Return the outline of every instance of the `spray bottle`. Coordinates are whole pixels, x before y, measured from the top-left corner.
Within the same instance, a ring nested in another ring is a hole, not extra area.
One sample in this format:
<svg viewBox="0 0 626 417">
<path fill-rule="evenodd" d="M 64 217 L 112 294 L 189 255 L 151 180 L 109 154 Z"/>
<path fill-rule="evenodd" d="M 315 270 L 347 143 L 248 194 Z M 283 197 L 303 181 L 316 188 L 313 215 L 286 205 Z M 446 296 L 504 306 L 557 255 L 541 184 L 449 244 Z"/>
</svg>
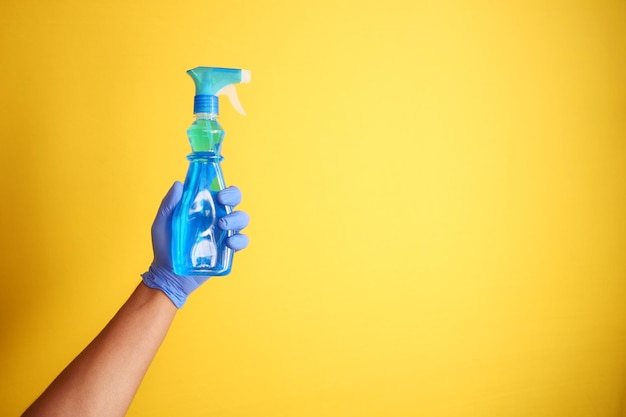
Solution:
<svg viewBox="0 0 626 417">
<path fill-rule="evenodd" d="M 172 220 L 172 258 L 174 273 L 184 276 L 219 276 L 228 274 L 232 268 L 233 250 L 225 246 L 225 240 L 232 235 L 233 231 L 224 231 L 217 226 L 217 220 L 232 211 L 232 207 L 221 205 L 216 198 L 216 194 L 226 187 L 220 165 L 222 160 L 221 151 L 224 131 L 218 121 L 219 109 L 218 95 L 226 95 L 233 106 L 240 114 L 246 115 L 238 99 L 234 84 L 250 82 L 250 72 L 246 70 L 210 67 L 198 67 L 187 72 L 195 82 L 194 113 L 195 120 L 187 131 L 192 153 L 187 156 L 189 166 L 184 184 L 182 198 L 174 212 Z"/>
</svg>

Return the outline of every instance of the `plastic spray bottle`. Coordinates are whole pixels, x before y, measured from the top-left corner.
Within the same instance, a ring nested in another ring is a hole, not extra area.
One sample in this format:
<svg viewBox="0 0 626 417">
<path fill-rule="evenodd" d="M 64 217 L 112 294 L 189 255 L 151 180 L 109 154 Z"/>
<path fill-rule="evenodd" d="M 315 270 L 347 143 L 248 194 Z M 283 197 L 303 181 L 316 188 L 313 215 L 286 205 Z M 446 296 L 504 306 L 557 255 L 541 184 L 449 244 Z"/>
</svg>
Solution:
<svg viewBox="0 0 626 417">
<path fill-rule="evenodd" d="M 250 82 L 250 71 L 238 69 L 207 67 L 198 67 L 187 72 L 195 82 L 194 113 L 195 120 L 187 131 L 192 153 L 187 156 L 189 166 L 184 184 L 182 198 L 173 215 L 172 224 L 172 258 L 174 273 L 184 276 L 228 275 L 232 267 L 233 251 L 225 245 L 225 240 L 234 232 L 221 230 L 217 225 L 219 218 L 231 212 L 231 207 L 219 204 L 215 195 L 226 187 L 220 165 L 222 160 L 221 151 L 224 131 L 218 121 L 219 109 L 218 95 L 226 95 L 235 109 L 241 114 L 245 113 L 238 99 L 234 84 Z"/>
</svg>

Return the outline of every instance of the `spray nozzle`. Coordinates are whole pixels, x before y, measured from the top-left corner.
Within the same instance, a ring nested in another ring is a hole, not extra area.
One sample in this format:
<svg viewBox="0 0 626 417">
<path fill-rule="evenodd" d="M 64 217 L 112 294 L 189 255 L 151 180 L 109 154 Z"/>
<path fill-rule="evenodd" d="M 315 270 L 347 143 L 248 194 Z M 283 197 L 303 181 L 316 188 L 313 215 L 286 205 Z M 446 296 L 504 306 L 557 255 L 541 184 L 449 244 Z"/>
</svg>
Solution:
<svg viewBox="0 0 626 417">
<path fill-rule="evenodd" d="M 223 95 L 227 96 L 235 110 L 245 116 L 245 112 L 239 101 L 234 84 L 250 82 L 251 74 L 249 70 L 211 67 L 199 67 L 186 71 L 194 81 L 196 88 L 196 94 L 194 98 L 194 114 L 201 113 L 219 114 L 218 95 Z"/>
</svg>

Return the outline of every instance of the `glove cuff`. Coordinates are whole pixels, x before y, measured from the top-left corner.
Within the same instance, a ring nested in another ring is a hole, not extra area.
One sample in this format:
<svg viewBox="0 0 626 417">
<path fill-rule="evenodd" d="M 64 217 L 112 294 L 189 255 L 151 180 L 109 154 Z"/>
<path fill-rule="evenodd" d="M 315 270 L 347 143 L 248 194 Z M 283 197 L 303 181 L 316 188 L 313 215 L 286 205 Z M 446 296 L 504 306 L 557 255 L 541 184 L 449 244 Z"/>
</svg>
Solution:
<svg viewBox="0 0 626 417">
<path fill-rule="evenodd" d="M 141 275 L 143 282 L 148 287 L 162 291 L 172 302 L 179 310 L 185 304 L 189 292 L 185 291 L 183 288 L 188 286 L 188 282 L 186 286 L 180 280 L 185 278 L 177 275 L 162 266 L 152 264 L 147 272 Z"/>
</svg>

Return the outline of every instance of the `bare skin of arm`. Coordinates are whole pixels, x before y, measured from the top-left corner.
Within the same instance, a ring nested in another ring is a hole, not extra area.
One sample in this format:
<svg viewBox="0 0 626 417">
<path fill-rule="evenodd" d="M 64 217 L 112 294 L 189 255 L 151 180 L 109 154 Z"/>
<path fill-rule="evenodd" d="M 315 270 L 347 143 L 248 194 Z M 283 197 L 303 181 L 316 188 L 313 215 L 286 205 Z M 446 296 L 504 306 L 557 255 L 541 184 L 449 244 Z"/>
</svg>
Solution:
<svg viewBox="0 0 626 417">
<path fill-rule="evenodd" d="M 210 277 L 192 278 L 174 275 L 171 259 L 171 216 L 182 195 L 183 185 L 176 181 L 163 199 L 152 227 L 152 238 L 154 259 L 148 271 L 142 275 L 143 280 L 123 306 L 95 339 L 81 352 L 24 413 L 21 417 L 121 417 L 125 415 L 156 353 L 164 339 L 178 310 L 177 306 L 182 307 L 188 295 Z M 242 230 L 248 224 L 248 215 L 242 212 L 232 212 L 222 218 L 232 231 Z M 229 187 L 218 194 L 218 199 L 222 204 L 234 207 L 241 201 L 241 193 L 237 187 Z M 247 247 L 248 237 L 237 233 L 226 240 L 226 246 L 236 251 Z"/>
<path fill-rule="evenodd" d="M 141 383 L 177 312 L 177 308 L 163 292 L 140 284 L 113 318 L 101 332 L 65 369 L 33 404 L 24 412 L 23 417 L 57 416 L 70 417 L 120 417 L 125 415 Z"/>
</svg>

